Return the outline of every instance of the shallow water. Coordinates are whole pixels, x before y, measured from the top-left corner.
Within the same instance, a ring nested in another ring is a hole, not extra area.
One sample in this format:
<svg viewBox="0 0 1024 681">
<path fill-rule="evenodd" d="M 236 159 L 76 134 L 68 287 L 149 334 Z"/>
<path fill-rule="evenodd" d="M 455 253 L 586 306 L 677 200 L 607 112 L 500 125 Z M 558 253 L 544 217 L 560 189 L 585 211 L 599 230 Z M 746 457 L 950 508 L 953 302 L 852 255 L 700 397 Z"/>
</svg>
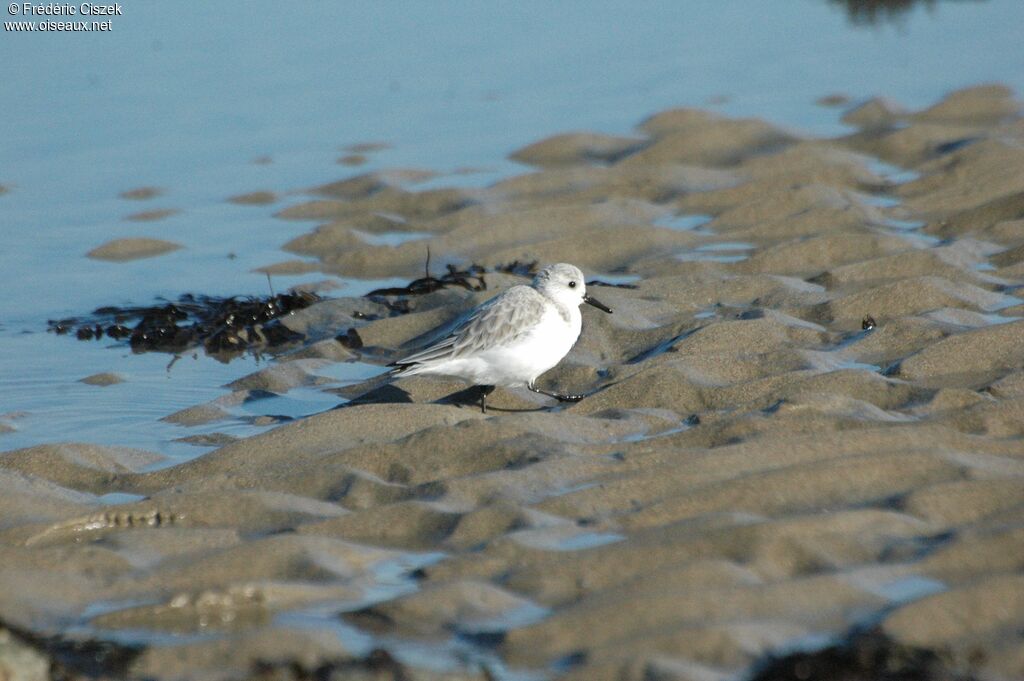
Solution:
<svg viewBox="0 0 1024 681">
<path fill-rule="evenodd" d="M 734 263 L 743 261 L 749 257 L 749 252 L 757 247 L 753 244 L 742 242 L 716 242 L 702 245 L 692 249 L 676 254 L 677 259 L 683 261 L 711 261 L 725 263 Z"/>
<path fill-rule="evenodd" d="M 257 368 L 251 358 L 224 365 L 206 357 L 184 358 L 167 371 L 168 355 L 137 355 L 106 342 L 82 343 L 45 334 L 45 321 L 110 304 L 142 304 L 188 292 L 222 295 L 267 293 L 267 278 L 252 269 L 293 257 L 278 250 L 284 242 L 308 229 L 308 223 L 279 221 L 272 214 L 303 198 L 294 191 L 366 170 L 399 166 L 425 167 L 442 174 L 418 187 L 486 185 L 519 169 L 506 154 L 545 135 L 578 128 L 625 134 L 644 116 L 671 105 L 709 106 L 730 115 L 754 115 L 816 134 L 840 133 L 839 110 L 813 105 L 817 98 L 838 91 L 854 100 L 886 94 L 911 107 L 929 103 L 954 87 L 997 80 L 1024 91 L 1024 53 L 1017 48 L 1024 6 L 1015 0 L 919 5 L 889 23 L 863 24 L 849 20 L 841 4 L 810 0 L 786 3 L 701 0 L 695 4 L 656 3 L 639 12 L 590 3 L 486 8 L 464 3 L 317 6 L 316 13 L 269 2 L 248 3 L 246 12 L 199 2 L 131 5 L 106 34 L 9 33 L 0 44 L 6 70 L 2 99 L 7 131 L 0 141 L 0 231 L 5 239 L 0 254 L 0 420 L 15 431 L 0 435 L 0 450 L 67 439 L 148 448 L 181 459 L 206 450 L 174 440 L 198 432 L 158 421 L 166 413 L 223 395 L 221 386 Z M 115 263 L 87 259 L 83 254 L 112 238 L 144 236 L 179 242 L 186 248 L 154 259 Z M 306 390 L 264 402 L 247 403 L 244 410 L 298 416 L 328 403 Z M 347 144 L 385 140 L 391 148 L 365 151 L 366 164 L 356 168 L 336 165 Z M 267 189 L 279 195 L 273 205 L 236 205 L 227 197 Z M 124 375 L 125 383 L 100 388 L 77 380 L 105 370 Z M 241 437 L 261 429 L 243 420 L 218 424 L 217 431 Z M 159 187 L 162 193 L 145 201 L 118 198 L 120 193 L 142 186 Z M 128 215 L 162 209 L 179 211 L 158 221 L 127 220 Z M 276 290 L 323 276 L 273 277 Z M 374 286 L 338 280 L 340 296 L 358 293 Z M 419 235 L 398 233 L 371 237 L 393 246 Z M 689 230 L 699 225 L 684 218 L 667 226 Z M 730 252 L 705 257 L 743 258 Z"/>
<path fill-rule="evenodd" d="M 670 216 L 659 219 L 654 222 L 655 225 L 682 231 L 696 230 L 713 219 L 712 216 L 701 214 L 682 214 L 684 215 Z"/>
</svg>

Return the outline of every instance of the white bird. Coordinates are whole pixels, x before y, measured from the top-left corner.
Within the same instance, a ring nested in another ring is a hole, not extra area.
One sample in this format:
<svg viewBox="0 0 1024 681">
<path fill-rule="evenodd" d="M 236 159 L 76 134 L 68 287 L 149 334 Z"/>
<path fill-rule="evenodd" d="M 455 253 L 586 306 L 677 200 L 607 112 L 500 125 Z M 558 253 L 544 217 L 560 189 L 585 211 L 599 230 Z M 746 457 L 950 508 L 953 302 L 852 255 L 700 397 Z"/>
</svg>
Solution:
<svg viewBox="0 0 1024 681">
<path fill-rule="evenodd" d="M 558 364 L 568 353 L 580 336 L 582 321 L 580 304 L 587 303 L 607 313 L 613 310 L 587 295 L 583 273 L 573 265 L 562 263 L 546 267 L 537 274 L 530 285 L 514 286 L 475 308 L 466 317 L 447 337 L 421 351 L 393 363 L 393 376 L 442 375 L 460 378 L 481 388 L 481 409 L 486 413 L 486 397 L 497 387 L 526 387 L 532 391 L 564 401 L 578 401 L 583 395 L 562 395 L 541 390 L 533 385 L 537 377 Z"/>
</svg>

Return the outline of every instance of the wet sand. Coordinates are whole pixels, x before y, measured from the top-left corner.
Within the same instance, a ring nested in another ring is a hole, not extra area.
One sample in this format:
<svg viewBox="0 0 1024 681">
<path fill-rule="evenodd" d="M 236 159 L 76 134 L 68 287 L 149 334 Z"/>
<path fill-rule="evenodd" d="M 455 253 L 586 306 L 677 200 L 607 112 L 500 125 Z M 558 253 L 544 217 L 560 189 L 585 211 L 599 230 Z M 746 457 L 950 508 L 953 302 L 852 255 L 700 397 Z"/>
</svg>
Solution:
<svg viewBox="0 0 1024 681">
<path fill-rule="evenodd" d="M 513 261 L 574 262 L 593 278 L 636 288 L 595 287 L 615 315 L 584 310 L 584 335 L 568 358 L 539 382 L 550 390 L 593 393 L 576 405 L 557 405 L 532 393 L 498 390 L 487 415 L 459 403 L 460 383 L 414 377 L 386 385 L 374 380 L 342 390 L 341 406 L 226 445 L 174 467 L 151 452 L 68 443 L 35 447 L 0 455 L 0 616 L 10 629 L 0 641 L 0 669 L 42 670 L 41 654 L 80 674 L 86 664 L 69 652 L 106 643 L 106 673 L 157 679 L 305 678 L 319 672 L 395 678 L 723 679 L 744 678 L 774 658 L 854 638 L 867 629 L 909 660 L 927 660 L 941 672 L 994 680 L 1024 677 L 1024 207 L 1024 121 L 1010 92 L 993 85 L 961 91 L 921 112 L 874 100 L 846 113 L 859 130 L 838 139 L 811 139 L 764 121 L 727 119 L 694 108 L 665 111 L 642 122 L 631 137 L 574 132 L 538 141 L 512 155 L 532 169 L 484 189 L 416 188 L 431 175 L 418 169 L 361 175 L 315 188 L 308 202 L 282 210 L 281 218 L 315 220 L 318 227 L 287 244 L 288 251 L 318 260 L 321 271 L 359 278 L 421 277 L 427 242 L 436 261 L 496 267 Z M 167 417 L 186 426 L 225 418 L 225 405 L 323 382 L 317 371 L 339 360 L 384 365 L 472 306 L 524 278 L 488 272 L 485 292 L 450 288 L 409 299 L 407 314 L 366 298 L 335 298 L 294 313 L 284 322 L 307 341 L 283 360 L 231 385 L 223 398 Z M 360 344 L 335 340 L 353 328 Z"/>
<path fill-rule="evenodd" d="M 89 251 L 86 255 L 91 258 L 102 260 L 123 261 L 147 258 L 165 254 L 183 248 L 180 244 L 158 239 L 146 238 L 125 238 L 112 240 Z"/>
</svg>

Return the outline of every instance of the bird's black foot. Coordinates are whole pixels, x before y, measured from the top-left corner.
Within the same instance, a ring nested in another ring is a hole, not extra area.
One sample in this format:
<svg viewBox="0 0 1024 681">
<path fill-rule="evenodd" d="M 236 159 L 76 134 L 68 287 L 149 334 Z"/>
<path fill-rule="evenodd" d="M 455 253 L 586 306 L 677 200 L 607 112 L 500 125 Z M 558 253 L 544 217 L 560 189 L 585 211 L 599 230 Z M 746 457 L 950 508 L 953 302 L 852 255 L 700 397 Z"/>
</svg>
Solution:
<svg viewBox="0 0 1024 681">
<path fill-rule="evenodd" d="M 567 395 L 549 392 L 540 389 L 529 383 L 528 389 L 536 393 L 541 394 L 556 399 L 561 402 L 577 402 L 583 399 L 586 395 L 578 394 L 571 394 Z"/>
<path fill-rule="evenodd" d="M 493 392 L 497 388 L 493 385 L 486 385 L 482 386 L 477 386 L 480 393 L 480 405 L 482 413 L 486 414 L 486 400 L 487 396 Z"/>
</svg>

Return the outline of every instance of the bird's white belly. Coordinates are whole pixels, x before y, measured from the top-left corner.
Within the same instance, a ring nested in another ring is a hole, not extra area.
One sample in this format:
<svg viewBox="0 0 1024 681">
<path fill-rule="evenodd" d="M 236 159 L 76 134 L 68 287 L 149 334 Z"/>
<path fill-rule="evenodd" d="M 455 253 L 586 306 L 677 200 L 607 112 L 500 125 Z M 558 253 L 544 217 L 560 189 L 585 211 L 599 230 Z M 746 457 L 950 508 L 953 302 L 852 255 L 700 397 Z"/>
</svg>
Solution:
<svg viewBox="0 0 1024 681">
<path fill-rule="evenodd" d="M 450 361 L 445 373 L 459 376 L 475 384 L 509 387 L 519 387 L 529 384 L 541 374 L 558 364 L 569 352 L 579 337 L 581 326 L 580 312 L 571 309 L 568 322 L 553 308 L 544 314 L 540 322 L 529 332 L 523 335 L 514 343 L 485 350 L 474 356 Z"/>
</svg>

